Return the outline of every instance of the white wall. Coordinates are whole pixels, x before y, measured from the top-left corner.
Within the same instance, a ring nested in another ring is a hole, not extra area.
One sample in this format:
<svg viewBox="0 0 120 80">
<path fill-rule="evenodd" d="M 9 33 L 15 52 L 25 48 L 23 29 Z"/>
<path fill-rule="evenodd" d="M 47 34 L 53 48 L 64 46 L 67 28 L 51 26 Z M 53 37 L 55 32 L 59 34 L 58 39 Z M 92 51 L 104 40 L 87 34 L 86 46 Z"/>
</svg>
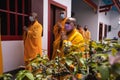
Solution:
<svg viewBox="0 0 120 80">
<path fill-rule="evenodd" d="M 3 72 L 5 72 L 19 68 L 17 67 L 20 66 L 24 64 L 23 59 L 23 46 L 24 48 L 23 43 L 22 41 L 2 41 L 2 51 L 3 55 L 2 53 L 3 57 Z"/>
<path fill-rule="evenodd" d="M 98 27 L 98 14 L 95 13 L 92 8 L 87 5 L 89 4 L 87 4 L 82 0 L 73 0 L 72 3 L 72 10 L 75 14 L 75 18 L 77 19 L 77 23 L 81 25 L 83 27 L 86 25 L 88 25 L 88 29 L 90 30 L 92 38 L 92 40 L 97 40 L 97 34 L 98 30 L 97 32 L 98 28 L 97 25 Z"/>
<path fill-rule="evenodd" d="M 99 12 L 98 19 L 98 27 L 100 22 L 101 23 L 103 24 L 103 31 L 102 29 L 103 33 L 102 37 L 104 37 L 105 24 L 108 25 L 110 25 L 110 13 L 109 11 L 106 15 L 105 12 L 101 12 L 100 14 Z M 108 38 L 108 35 L 107 36 L 106 38 Z M 109 33 L 109 32 L 106 33 L 108 34 Z M 99 32 L 99 27 L 98 30 Z M 108 28 L 106 29 L 108 30 Z"/>
<path fill-rule="evenodd" d="M 120 17 L 120 13 L 119 12 L 114 10 L 110 10 L 110 12 L 109 10 L 105 16 L 105 12 L 99 13 L 98 17 L 99 15 L 98 22 L 102 22 L 103 24 L 104 26 L 104 24 L 111 25 L 111 31 L 109 32 L 107 32 L 107 38 L 113 39 L 114 37 L 118 37 L 118 32 L 120 29 L 120 25 L 118 25 L 118 22 Z M 99 5 L 106 5 L 101 1 L 99 1 Z M 104 28 L 103 31 L 104 33 Z"/>
<path fill-rule="evenodd" d="M 99 27 L 99 23 L 103 23 L 103 29 L 102 32 L 103 30 L 103 35 L 102 35 L 104 38 L 104 30 L 105 24 L 108 25 L 110 25 L 110 11 L 105 14 L 105 12 L 99 12 L 98 15 L 98 27 Z M 99 4 L 100 6 L 105 5 L 102 1 L 99 1 Z M 98 29 L 99 32 L 99 28 Z M 108 35 L 108 32 L 107 33 Z M 108 39 L 108 36 L 107 37 Z"/>
<path fill-rule="evenodd" d="M 23 65 L 24 65 L 23 57 L 24 51 L 23 41 L 21 40 L 19 41 L 2 41 L 2 46 L 3 60 L 3 68 L 4 70 L 2 71 L 7 72 L 18 68 L 18 66 Z M 44 29 L 43 30 L 42 45 L 43 49 L 46 49 L 47 51 L 48 37 L 48 0 L 43 0 L 43 7 L 44 5 L 43 14 L 43 25 Z M 55 1 L 61 4 L 62 4 L 67 7 L 67 12 L 69 18 L 71 15 L 71 0 L 53 0 Z"/>
<path fill-rule="evenodd" d="M 48 0 L 42 0 L 44 1 L 43 4 L 44 8 L 43 11 L 43 27 L 44 25 L 43 36 L 42 40 L 43 44 L 42 42 L 42 48 L 48 50 L 47 48 L 48 42 L 48 13 L 47 15 L 48 11 Z M 46 54 L 47 54 L 47 53 L 46 52 Z"/>
<path fill-rule="evenodd" d="M 118 31 L 120 31 L 120 24 L 118 24 L 118 22 L 120 17 L 120 13 L 116 11 L 110 11 L 110 18 L 111 30 L 108 34 L 108 38 L 114 38 L 114 37 L 118 38 Z"/>
</svg>

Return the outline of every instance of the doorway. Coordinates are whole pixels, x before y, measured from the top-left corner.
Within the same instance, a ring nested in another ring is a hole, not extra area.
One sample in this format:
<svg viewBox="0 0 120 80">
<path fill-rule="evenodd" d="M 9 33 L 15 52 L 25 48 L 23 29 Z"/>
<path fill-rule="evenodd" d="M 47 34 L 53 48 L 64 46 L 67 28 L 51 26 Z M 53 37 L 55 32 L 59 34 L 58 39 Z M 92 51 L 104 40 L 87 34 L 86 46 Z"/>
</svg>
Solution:
<svg viewBox="0 0 120 80">
<path fill-rule="evenodd" d="M 102 38 L 103 34 L 103 23 L 99 23 L 99 41 L 102 41 L 103 37 Z"/>
<path fill-rule="evenodd" d="M 60 16 L 59 18 L 60 15 L 59 14 L 61 10 L 66 10 L 67 8 L 67 7 L 60 4 L 51 0 L 49 0 L 48 4 L 49 2 L 48 16 L 48 55 L 49 59 L 51 59 L 53 50 L 53 43 L 54 39 L 53 30 L 55 23 L 60 20 Z"/>
<path fill-rule="evenodd" d="M 107 24 L 105 24 L 104 29 L 104 38 L 107 38 Z"/>
<path fill-rule="evenodd" d="M 50 24 L 51 22 L 50 29 L 51 33 L 50 37 L 51 35 L 50 40 L 51 38 L 50 43 L 51 47 L 50 48 L 50 58 L 51 60 L 53 49 L 53 43 L 54 39 L 53 30 L 54 26 L 56 23 L 56 22 L 60 20 L 60 16 L 59 18 L 60 15 L 59 14 L 61 10 L 65 10 L 63 9 L 53 5 L 51 5 L 51 19 Z"/>
</svg>

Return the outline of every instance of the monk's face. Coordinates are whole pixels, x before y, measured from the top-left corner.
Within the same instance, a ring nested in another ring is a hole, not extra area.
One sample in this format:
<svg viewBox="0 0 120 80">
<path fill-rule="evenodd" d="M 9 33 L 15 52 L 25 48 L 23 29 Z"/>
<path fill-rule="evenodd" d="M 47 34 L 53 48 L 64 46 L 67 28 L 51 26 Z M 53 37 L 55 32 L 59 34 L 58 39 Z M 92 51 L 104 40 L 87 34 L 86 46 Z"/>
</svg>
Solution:
<svg viewBox="0 0 120 80">
<path fill-rule="evenodd" d="M 61 19 L 65 19 L 66 17 L 66 11 L 61 11 L 60 13 L 60 17 Z"/>
<path fill-rule="evenodd" d="M 31 22 L 34 22 L 37 16 L 37 13 L 34 13 L 34 12 L 30 14 L 29 19 Z"/>
<path fill-rule="evenodd" d="M 65 28 L 66 32 L 71 32 L 74 28 L 73 23 L 71 21 L 67 20 L 65 24 Z"/>
</svg>

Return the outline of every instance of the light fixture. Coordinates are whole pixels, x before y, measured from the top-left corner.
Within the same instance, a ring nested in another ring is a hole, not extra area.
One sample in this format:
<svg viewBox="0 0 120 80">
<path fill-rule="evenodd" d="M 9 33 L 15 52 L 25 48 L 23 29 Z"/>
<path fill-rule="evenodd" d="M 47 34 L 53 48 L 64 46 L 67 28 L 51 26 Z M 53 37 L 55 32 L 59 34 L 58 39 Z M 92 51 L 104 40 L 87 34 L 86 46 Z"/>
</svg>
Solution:
<svg viewBox="0 0 120 80">
<path fill-rule="evenodd" d="M 119 26 L 120 25 L 120 21 L 118 21 Z"/>
</svg>

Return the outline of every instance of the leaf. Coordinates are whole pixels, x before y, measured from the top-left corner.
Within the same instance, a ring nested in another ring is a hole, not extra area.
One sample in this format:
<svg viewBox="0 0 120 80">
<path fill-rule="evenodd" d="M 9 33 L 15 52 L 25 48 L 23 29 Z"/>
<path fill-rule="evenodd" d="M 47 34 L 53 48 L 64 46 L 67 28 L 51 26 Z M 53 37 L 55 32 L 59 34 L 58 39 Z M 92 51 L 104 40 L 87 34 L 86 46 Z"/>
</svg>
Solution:
<svg viewBox="0 0 120 80">
<path fill-rule="evenodd" d="M 35 67 L 37 67 L 37 63 L 32 63 L 31 65 Z"/>
<path fill-rule="evenodd" d="M 67 58 L 66 61 L 67 65 L 71 65 L 73 61 Z"/>
<path fill-rule="evenodd" d="M 107 66 L 99 66 L 98 69 L 99 73 L 100 72 L 102 79 L 100 80 L 107 80 L 109 77 L 109 70 Z"/>
<path fill-rule="evenodd" d="M 115 56 L 117 52 L 118 51 L 114 48 L 112 48 L 112 55 Z"/>
<path fill-rule="evenodd" d="M 13 76 L 11 74 L 7 73 L 0 75 L 0 80 L 3 78 L 5 80 L 11 80 L 11 79 Z"/>
<path fill-rule="evenodd" d="M 114 44 L 113 44 L 116 49 L 120 49 L 120 44 L 118 43 Z"/>
<path fill-rule="evenodd" d="M 103 50 L 102 46 L 98 46 L 96 49 L 96 51 L 103 51 Z"/>
<path fill-rule="evenodd" d="M 21 76 L 17 76 L 16 80 L 24 80 L 22 79 L 26 76 L 24 75 L 19 75 Z"/>
<path fill-rule="evenodd" d="M 89 65 L 93 68 L 95 68 L 99 66 L 94 62 L 90 62 Z"/>
<path fill-rule="evenodd" d="M 97 46 L 96 42 L 92 42 L 92 47 L 96 48 L 95 47 Z"/>
<path fill-rule="evenodd" d="M 17 75 L 16 80 L 23 80 L 26 75 L 24 74 L 30 72 L 27 70 L 22 70 L 18 72 Z"/>
<path fill-rule="evenodd" d="M 8 73 L 9 74 L 5 74 L 5 76 L 10 77 L 12 77 L 12 75 Z"/>
<path fill-rule="evenodd" d="M 7 77 L 2 78 L 5 80 L 8 80 Z"/>
<path fill-rule="evenodd" d="M 34 77 L 32 73 L 25 73 L 25 76 L 30 80 L 34 80 Z"/>
<path fill-rule="evenodd" d="M 85 65 L 85 60 L 82 58 L 80 58 L 80 63 L 81 61 L 82 65 Z"/>
</svg>

